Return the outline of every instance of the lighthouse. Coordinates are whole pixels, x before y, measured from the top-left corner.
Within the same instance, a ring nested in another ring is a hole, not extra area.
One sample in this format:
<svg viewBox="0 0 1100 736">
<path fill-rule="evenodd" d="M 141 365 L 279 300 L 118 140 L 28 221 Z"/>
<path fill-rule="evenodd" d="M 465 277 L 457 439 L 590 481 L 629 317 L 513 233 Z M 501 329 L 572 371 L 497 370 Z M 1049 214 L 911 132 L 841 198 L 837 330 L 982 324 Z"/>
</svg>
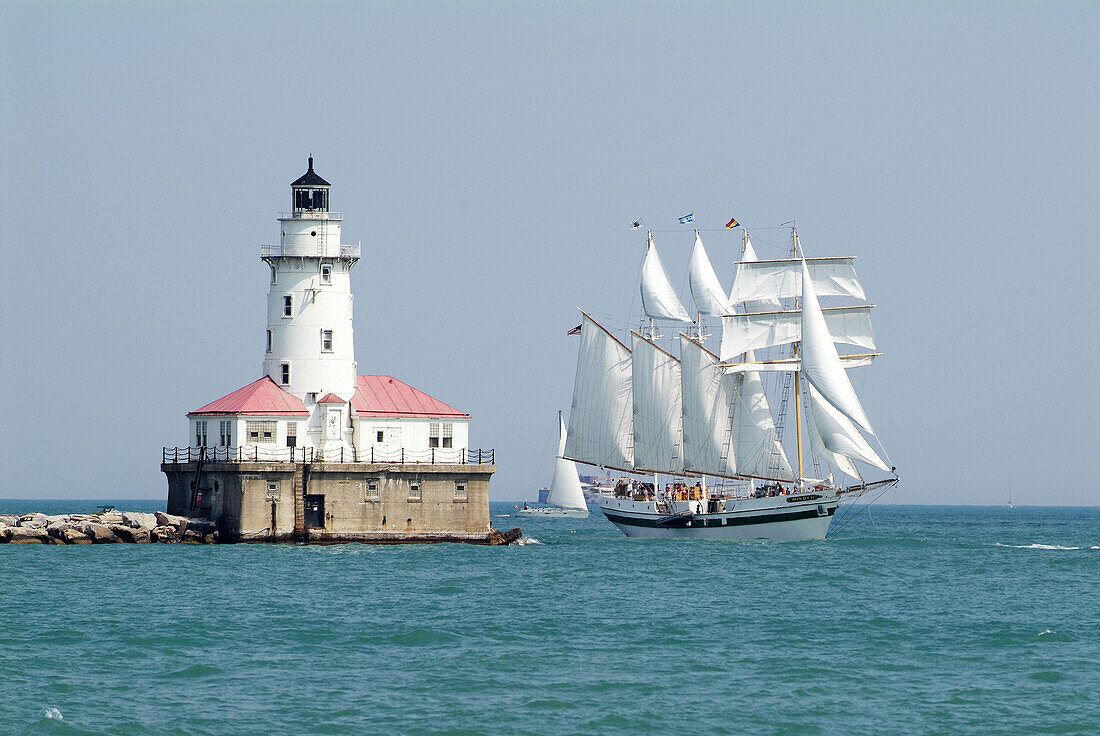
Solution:
<svg viewBox="0 0 1100 736">
<path fill-rule="evenodd" d="M 261 257 L 270 270 L 263 373 L 284 390 L 302 401 L 310 416 L 303 439 L 308 446 L 353 446 L 352 430 L 345 412 L 356 390 L 356 368 L 353 331 L 353 300 L 350 275 L 360 256 L 360 246 L 341 244 L 341 214 L 329 211 L 329 183 L 316 173 L 310 156 L 306 173 L 291 184 L 292 210 L 279 216 L 280 238 L 278 245 L 261 247 Z"/>
<path fill-rule="evenodd" d="M 389 375 L 359 375 L 355 355 L 351 274 L 361 255 L 361 246 L 341 243 L 342 214 L 330 210 L 330 183 L 316 173 L 311 155 L 306 172 L 291 183 L 291 210 L 278 215 L 279 243 L 260 245 L 260 257 L 268 271 L 262 377 L 188 413 L 189 446 L 165 448 L 161 466 L 169 481 L 169 510 L 174 513 L 205 516 L 217 521 L 227 539 L 401 541 L 492 541 L 488 512 L 488 483 L 495 469 L 494 452 L 469 448 L 469 415 Z M 383 352 L 371 347 L 372 360 Z"/>
</svg>

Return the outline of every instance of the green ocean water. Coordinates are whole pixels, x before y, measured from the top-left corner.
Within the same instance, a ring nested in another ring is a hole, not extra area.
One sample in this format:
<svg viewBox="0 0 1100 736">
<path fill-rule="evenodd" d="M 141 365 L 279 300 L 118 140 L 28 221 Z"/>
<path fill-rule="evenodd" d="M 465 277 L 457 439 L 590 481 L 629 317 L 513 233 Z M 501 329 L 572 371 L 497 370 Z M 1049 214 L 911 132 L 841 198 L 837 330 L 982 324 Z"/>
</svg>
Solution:
<svg viewBox="0 0 1100 736">
<path fill-rule="evenodd" d="M 412 546 L 123 545 L 75 546 L 0 545 L 0 734 L 1100 734 L 1100 509 L 877 506 L 840 512 L 830 540 L 806 543 L 744 543 L 627 539 L 596 511 L 587 520 L 522 520 L 529 544 L 501 549 L 458 545 Z M 75 511 L 74 502 L 2 502 L 0 510 Z M 516 526 L 511 504 L 492 505 L 496 528 Z"/>
</svg>

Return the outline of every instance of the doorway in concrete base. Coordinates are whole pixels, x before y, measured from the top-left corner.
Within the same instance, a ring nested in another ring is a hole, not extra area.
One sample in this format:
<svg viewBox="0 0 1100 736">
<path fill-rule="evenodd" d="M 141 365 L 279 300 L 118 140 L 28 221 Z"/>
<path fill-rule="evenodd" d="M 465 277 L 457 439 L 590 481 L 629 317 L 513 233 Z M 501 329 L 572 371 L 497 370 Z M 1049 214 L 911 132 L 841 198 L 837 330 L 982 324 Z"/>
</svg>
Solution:
<svg viewBox="0 0 1100 736">
<path fill-rule="evenodd" d="M 324 496 L 307 494 L 305 500 L 305 522 L 307 528 L 324 528 Z"/>
</svg>

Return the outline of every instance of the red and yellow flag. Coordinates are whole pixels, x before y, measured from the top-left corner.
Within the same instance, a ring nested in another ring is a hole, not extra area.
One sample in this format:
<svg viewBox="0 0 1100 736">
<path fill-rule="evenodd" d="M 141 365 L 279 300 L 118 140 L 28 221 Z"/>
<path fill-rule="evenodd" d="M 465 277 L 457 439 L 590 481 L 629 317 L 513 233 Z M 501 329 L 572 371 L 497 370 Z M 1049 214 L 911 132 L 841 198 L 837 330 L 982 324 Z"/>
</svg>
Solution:
<svg viewBox="0 0 1100 736">
<path fill-rule="evenodd" d="M 736 219 L 731 219 L 725 226 L 725 228 L 730 229 L 735 228 L 739 226 L 739 224 Z"/>
</svg>

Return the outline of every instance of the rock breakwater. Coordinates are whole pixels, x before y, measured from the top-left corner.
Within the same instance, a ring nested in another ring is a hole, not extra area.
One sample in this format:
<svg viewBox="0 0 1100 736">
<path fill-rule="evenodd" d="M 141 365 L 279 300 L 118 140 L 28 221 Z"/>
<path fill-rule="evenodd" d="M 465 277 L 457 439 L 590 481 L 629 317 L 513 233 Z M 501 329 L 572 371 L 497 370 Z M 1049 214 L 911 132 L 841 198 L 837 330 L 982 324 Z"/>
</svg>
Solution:
<svg viewBox="0 0 1100 736">
<path fill-rule="evenodd" d="M 20 515 L 0 515 L 0 543 L 61 544 L 157 543 L 180 543 L 211 544 L 221 541 L 213 521 L 172 515 L 164 513 L 121 512 L 109 509 L 95 514 L 68 514 L 47 516 L 41 513 L 31 513 Z"/>
</svg>

